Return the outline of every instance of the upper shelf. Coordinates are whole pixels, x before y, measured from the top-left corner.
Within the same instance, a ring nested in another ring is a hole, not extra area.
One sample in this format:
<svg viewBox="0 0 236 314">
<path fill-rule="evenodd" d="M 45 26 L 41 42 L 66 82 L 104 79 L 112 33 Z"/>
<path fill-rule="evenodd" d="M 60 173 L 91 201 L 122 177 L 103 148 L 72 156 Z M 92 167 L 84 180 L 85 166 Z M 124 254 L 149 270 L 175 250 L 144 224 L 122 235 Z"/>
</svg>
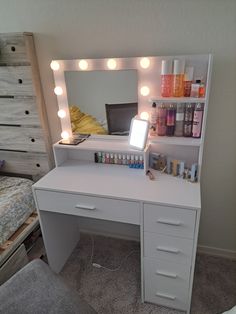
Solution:
<svg viewBox="0 0 236 314">
<path fill-rule="evenodd" d="M 183 97 L 163 97 L 159 96 L 161 97 L 153 97 L 149 99 L 149 102 L 154 102 L 171 103 L 201 103 L 205 103 L 206 99 L 205 98 Z"/>
<path fill-rule="evenodd" d="M 174 137 L 162 136 L 151 136 L 150 138 L 149 136 L 150 144 L 160 144 L 173 145 L 188 146 L 192 146 L 199 147 L 201 144 L 202 143 L 201 138 L 182 137 L 178 137 L 172 136 Z"/>
</svg>

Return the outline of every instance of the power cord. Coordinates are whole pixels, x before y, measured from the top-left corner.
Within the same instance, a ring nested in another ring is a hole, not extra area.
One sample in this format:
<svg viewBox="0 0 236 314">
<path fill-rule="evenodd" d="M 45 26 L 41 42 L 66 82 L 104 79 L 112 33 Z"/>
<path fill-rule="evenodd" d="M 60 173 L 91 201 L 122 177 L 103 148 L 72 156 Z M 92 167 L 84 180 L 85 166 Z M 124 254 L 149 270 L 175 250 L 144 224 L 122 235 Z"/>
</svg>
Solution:
<svg viewBox="0 0 236 314">
<path fill-rule="evenodd" d="M 138 250 L 134 250 L 129 253 L 128 255 L 123 258 L 119 266 L 113 269 L 103 266 L 97 263 L 93 263 L 94 249 L 94 239 L 92 235 L 90 234 L 91 239 L 92 243 L 91 255 L 90 259 L 90 263 L 93 267 L 98 268 L 102 268 L 107 270 L 113 272 L 120 270 L 123 265 L 123 264 L 127 259 L 130 256 L 134 253 L 139 252 Z"/>
</svg>

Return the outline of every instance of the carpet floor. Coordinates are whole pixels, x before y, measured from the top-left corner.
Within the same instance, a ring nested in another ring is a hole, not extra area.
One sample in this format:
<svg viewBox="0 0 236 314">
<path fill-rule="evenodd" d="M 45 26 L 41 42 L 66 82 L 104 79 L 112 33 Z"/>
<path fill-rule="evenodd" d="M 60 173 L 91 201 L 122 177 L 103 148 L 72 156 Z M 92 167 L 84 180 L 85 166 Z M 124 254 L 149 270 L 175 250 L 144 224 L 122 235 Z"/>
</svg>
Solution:
<svg viewBox="0 0 236 314">
<path fill-rule="evenodd" d="M 92 240 L 89 235 L 81 234 L 81 239 L 78 245 L 73 252 L 63 269 L 61 274 L 65 282 L 78 291 L 82 298 L 92 305 L 99 314 L 127 314 L 131 313 L 144 314 L 179 314 L 183 312 L 147 303 L 141 304 L 140 288 L 140 248 L 138 242 L 111 238 L 100 236 L 94 236 L 94 249 L 92 263 L 98 263 L 111 269 L 118 268 L 121 263 L 121 267 L 116 271 L 111 271 L 101 268 L 96 268 L 91 265 Z M 196 262 L 193 293 L 191 310 L 191 314 L 216 314 L 221 313 L 233 307 L 236 303 L 236 262 L 222 258 L 199 254 Z"/>
</svg>

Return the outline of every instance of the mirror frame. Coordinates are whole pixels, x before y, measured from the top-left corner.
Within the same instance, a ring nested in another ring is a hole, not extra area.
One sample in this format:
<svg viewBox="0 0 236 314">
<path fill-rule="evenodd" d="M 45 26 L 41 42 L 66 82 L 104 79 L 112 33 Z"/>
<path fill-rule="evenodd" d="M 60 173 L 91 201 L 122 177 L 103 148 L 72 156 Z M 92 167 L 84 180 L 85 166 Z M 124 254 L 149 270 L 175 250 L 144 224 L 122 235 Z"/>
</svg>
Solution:
<svg viewBox="0 0 236 314">
<path fill-rule="evenodd" d="M 62 130 L 61 137 L 65 139 L 72 136 L 71 123 L 70 119 L 67 94 L 64 71 L 100 71 L 98 70 L 106 71 L 133 70 L 137 70 L 138 82 L 138 89 L 137 93 L 138 105 L 138 113 L 145 111 L 149 112 L 150 103 L 149 99 L 158 93 L 160 81 L 160 62 L 158 57 L 133 57 L 131 58 L 115 58 L 93 59 L 56 60 L 53 60 L 50 65 L 54 75 L 55 86 L 54 93 L 57 95 L 58 106 L 59 110 L 64 110 L 65 116 L 59 120 L 61 120 L 61 128 Z M 97 135 L 94 137 L 107 137 L 112 135 Z M 145 87 L 149 89 L 149 93 L 142 93 L 145 92 Z M 55 91 L 55 90 L 59 88 L 59 93 Z M 82 65 L 87 68 L 82 69 Z M 110 64 L 113 68 L 109 67 Z M 112 136 L 114 139 L 116 136 Z"/>
</svg>

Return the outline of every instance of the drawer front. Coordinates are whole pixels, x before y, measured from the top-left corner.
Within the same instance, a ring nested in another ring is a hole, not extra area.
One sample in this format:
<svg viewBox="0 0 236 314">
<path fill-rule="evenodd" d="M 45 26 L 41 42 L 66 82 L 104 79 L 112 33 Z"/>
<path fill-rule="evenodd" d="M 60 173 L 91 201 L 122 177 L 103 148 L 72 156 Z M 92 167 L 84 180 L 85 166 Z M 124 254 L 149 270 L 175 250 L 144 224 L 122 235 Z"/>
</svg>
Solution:
<svg viewBox="0 0 236 314">
<path fill-rule="evenodd" d="M 88 217 L 99 219 L 109 220 L 128 223 L 139 225 L 140 223 L 140 216 L 139 203 L 135 202 L 111 199 L 99 197 L 88 196 L 75 194 L 55 192 L 46 191 L 40 190 L 36 190 L 36 194 L 39 210 L 43 210 L 79 216 Z"/>
<path fill-rule="evenodd" d="M 188 238 L 194 238 L 194 233 L 196 212 L 192 210 L 183 209 L 172 207 L 163 206 L 148 204 L 144 204 L 144 231 L 155 232 L 170 235 Z"/>
<path fill-rule="evenodd" d="M 193 240 L 189 239 L 180 238 L 153 233 L 144 232 L 144 257 L 150 257 L 159 258 L 179 263 L 191 264 L 192 251 L 193 245 Z"/>
<path fill-rule="evenodd" d="M 190 266 L 186 267 L 185 265 L 177 264 L 165 261 L 146 258 L 144 258 L 144 262 L 145 300 L 154 303 L 183 310 L 187 310 L 188 298 L 188 294 L 190 271 Z"/>
</svg>

